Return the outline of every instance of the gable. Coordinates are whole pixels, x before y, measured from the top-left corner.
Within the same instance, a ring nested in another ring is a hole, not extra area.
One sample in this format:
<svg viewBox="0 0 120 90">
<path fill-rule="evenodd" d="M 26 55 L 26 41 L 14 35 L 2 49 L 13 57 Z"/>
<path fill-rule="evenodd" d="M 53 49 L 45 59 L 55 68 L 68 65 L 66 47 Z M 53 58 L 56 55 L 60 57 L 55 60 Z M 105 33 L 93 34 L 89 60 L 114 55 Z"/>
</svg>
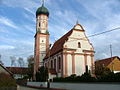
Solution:
<svg viewBox="0 0 120 90">
<path fill-rule="evenodd" d="M 119 57 L 115 57 L 117 58 L 113 58 L 115 59 L 111 62 L 110 63 L 107 67 L 112 68 L 110 69 L 114 69 L 114 71 L 120 71 L 120 61 Z"/>
<path fill-rule="evenodd" d="M 73 31 L 71 34 L 68 38 L 68 39 L 64 45 L 64 47 L 66 47 L 74 49 L 78 49 L 78 43 L 82 44 L 81 45 L 81 49 L 84 50 L 94 50 L 94 49 L 92 45 L 88 39 L 85 34 L 85 32 L 83 32 L 76 30 L 78 31 L 74 30 Z"/>
<path fill-rule="evenodd" d="M 78 30 L 83 30 L 83 28 L 80 24 L 76 24 L 78 25 L 75 25 L 73 29 Z"/>
</svg>

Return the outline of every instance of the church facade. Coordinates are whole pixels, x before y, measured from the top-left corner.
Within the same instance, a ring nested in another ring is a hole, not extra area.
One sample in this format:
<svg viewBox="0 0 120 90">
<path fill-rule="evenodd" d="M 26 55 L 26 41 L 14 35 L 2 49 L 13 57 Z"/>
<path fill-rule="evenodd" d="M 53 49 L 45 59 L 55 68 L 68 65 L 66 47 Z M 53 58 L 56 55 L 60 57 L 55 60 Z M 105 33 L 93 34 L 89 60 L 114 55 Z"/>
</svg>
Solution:
<svg viewBox="0 0 120 90">
<path fill-rule="evenodd" d="M 52 77 L 58 76 L 59 77 L 65 77 L 69 76 L 73 74 L 80 75 L 84 74 L 87 70 L 88 71 L 92 74 L 93 74 L 94 64 L 94 49 L 92 45 L 86 35 L 85 32 L 84 28 L 78 23 L 76 23 L 72 29 L 55 42 L 51 48 L 50 50 L 49 43 L 49 38 L 48 25 L 48 21 L 49 13 L 48 9 L 43 6 L 45 5 L 43 5 L 37 10 L 36 15 L 36 27 L 35 44 L 35 60 L 34 69 L 34 73 L 38 71 L 38 68 L 44 65 L 44 66 L 48 68 L 49 74 Z"/>
</svg>

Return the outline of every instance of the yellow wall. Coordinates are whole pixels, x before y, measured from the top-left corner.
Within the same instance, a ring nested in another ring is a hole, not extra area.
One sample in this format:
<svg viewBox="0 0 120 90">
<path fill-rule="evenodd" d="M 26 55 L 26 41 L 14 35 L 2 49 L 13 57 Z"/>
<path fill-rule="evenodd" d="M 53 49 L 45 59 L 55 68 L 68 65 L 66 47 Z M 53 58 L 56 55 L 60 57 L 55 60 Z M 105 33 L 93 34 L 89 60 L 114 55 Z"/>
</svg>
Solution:
<svg viewBox="0 0 120 90">
<path fill-rule="evenodd" d="M 116 58 L 107 66 L 112 72 L 112 70 L 115 71 L 120 71 L 120 60 L 117 58 Z"/>
</svg>

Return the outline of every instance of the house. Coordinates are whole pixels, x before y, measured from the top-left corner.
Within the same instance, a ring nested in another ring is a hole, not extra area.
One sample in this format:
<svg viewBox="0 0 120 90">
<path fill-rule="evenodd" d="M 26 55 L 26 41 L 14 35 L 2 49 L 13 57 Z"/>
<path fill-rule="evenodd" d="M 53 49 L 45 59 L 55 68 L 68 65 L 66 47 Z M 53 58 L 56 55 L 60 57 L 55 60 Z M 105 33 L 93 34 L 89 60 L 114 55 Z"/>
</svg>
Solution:
<svg viewBox="0 0 120 90">
<path fill-rule="evenodd" d="M 100 60 L 95 61 L 95 66 L 98 67 L 102 65 L 103 66 L 108 68 L 115 73 L 120 72 L 120 58 L 118 56 L 114 56 L 114 57 L 107 58 Z"/>
<path fill-rule="evenodd" d="M 31 73 L 30 72 L 29 68 L 23 67 L 6 67 L 9 71 L 13 73 L 13 77 L 16 79 L 22 78 L 27 75 Z"/>
</svg>

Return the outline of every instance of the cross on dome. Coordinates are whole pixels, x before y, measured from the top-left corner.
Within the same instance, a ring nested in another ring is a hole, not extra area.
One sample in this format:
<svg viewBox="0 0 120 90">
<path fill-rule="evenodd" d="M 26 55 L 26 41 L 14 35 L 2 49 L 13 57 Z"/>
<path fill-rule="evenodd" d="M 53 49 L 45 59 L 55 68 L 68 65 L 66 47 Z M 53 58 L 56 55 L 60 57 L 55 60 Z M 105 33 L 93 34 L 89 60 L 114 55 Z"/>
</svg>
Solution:
<svg viewBox="0 0 120 90">
<path fill-rule="evenodd" d="M 44 5 L 44 0 L 42 0 L 42 5 Z"/>
<path fill-rule="evenodd" d="M 76 24 L 76 25 L 80 23 L 79 22 L 77 19 Z"/>
</svg>

